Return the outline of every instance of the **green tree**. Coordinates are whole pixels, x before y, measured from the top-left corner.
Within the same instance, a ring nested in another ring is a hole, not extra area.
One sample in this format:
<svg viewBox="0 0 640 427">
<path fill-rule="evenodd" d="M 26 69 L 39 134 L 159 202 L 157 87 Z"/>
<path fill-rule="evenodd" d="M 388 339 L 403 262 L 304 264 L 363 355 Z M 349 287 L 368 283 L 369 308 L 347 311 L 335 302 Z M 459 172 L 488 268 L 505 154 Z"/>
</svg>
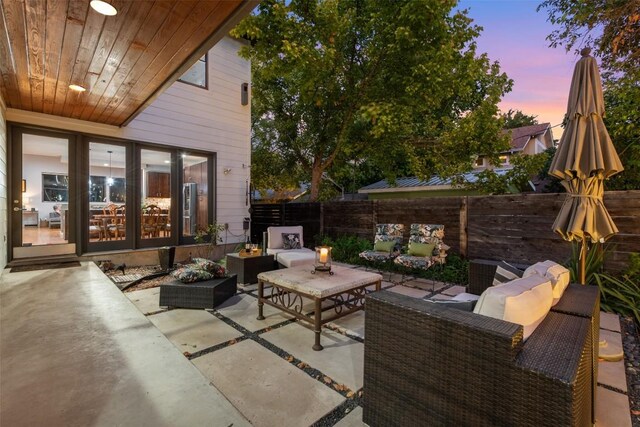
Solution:
<svg viewBox="0 0 640 427">
<path fill-rule="evenodd" d="M 590 46 L 594 48 L 594 53 L 602 59 L 602 65 L 606 72 L 611 71 L 623 72 L 640 69 L 640 0 L 545 0 L 538 6 L 537 10 L 546 9 L 551 23 L 559 27 L 547 37 L 552 47 L 563 46 L 568 51 L 575 47 Z"/>
<path fill-rule="evenodd" d="M 503 127 L 506 129 L 515 129 L 515 128 L 533 125 L 538 125 L 537 116 L 529 115 L 523 113 L 522 111 L 518 110 L 509 109 L 506 113 L 501 114 L 501 118 L 505 121 Z"/>
<path fill-rule="evenodd" d="M 242 21 L 231 33 L 252 42 L 240 54 L 252 61 L 253 74 L 252 123 L 254 130 L 253 148 L 264 150 L 255 160 L 269 159 L 268 153 L 283 157 L 290 177 L 311 182 L 311 200 L 317 200 L 323 172 L 353 159 L 367 158 L 387 176 L 396 175 L 394 158 L 405 159 L 411 171 L 422 178 L 437 173 L 447 176 L 471 169 L 471 153 L 496 153 L 508 148 L 508 138 L 500 133 L 497 104 L 512 84 L 496 63 L 491 63 L 485 54 L 478 54 L 474 40 L 481 29 L 473 24 L 465 12 L 453 12 L 456 0 L 384 0 L 265 0 L 259 4 L 258 12 Z M 256 186 L 270 185 L 253 177 Z"/>
<path fill-rule="evenodd" d="M 484 170 L 478 174 L 475 182 L 463 182 L 458 184 L 465 188 L 481 192 L 487 194 L 502 194 L 524 192 L 532 191 L 530 180 L 535 176 L 540 174 L 549 163 L 554 151 L 546 150 L 545 152 L 534 155 L 513 155 L 510 160 L 514 167 L 502 174 L 497 173 L 491 169 Z"/>
</svg>

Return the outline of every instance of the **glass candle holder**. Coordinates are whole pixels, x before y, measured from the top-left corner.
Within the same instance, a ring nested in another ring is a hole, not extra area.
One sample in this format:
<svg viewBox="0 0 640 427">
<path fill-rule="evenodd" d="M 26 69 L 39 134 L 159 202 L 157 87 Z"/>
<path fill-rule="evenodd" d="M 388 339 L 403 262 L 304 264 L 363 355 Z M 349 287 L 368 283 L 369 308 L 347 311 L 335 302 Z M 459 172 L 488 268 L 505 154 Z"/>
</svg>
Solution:
<svg viewBox="0 0 640 427">
<path fill-rule="evenodd" d="M 311 273 L 320 272 L 327 272 L 330 274 L 334 274 L 331 270 L 332 261 L 332 257 L 331 253 L 332 249 L 330 246 L 319 246 L 315 248 L 315 252 L 314 269 Z"/>
</svg>

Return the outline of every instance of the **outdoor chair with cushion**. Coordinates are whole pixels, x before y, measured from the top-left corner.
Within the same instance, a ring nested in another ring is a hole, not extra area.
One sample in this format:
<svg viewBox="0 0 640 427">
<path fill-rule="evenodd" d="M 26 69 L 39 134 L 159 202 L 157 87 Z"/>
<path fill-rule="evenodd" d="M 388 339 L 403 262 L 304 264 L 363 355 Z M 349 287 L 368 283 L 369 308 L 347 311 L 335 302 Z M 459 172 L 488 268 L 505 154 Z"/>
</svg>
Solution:
<svg viewBox="0 0 640 427">
<path fill-rule="evenodd" d="M 367 336 L 365 343 L 363 421 L 372 426 L 437 425 L 592 426 L 595 376 L 593 352 L 599 336 L 593 334 L 593 318 L 578 313 L 596 313 L 599 309 L 599 294 L 588 287 L 569 285 L 553 307 L 563 307 L 562 311 L 551 308 L 555 298 L 553 279 L 538 273 L 497 286 L 488 286 L 471 312 L 386 291 L 371 294 L 366 297 L 365 328 Z M 565 305 L 573 306 L 568 312 L 563 309 Z"/>
<path fill-rule="evenodd" d="M 60 213 L 56 212 L 50 212 L 49 214 L 49 218 L 48 222 L 49 224 L 49 228 L 60 228 L 61 226 L 61 217 Z"/>
<path fill-rule="evenodd" d="M 267 228 L 267 254 L 274 255 L 275 261 L 284 267 L 292 267 L 305 264 L 312 264 L 315 259 L 315 251 L 304 247 L 303 230 L 303 226 L 273 226 Z"/>
<path fill-rule="evenodd" d="M 407 254 L 403 254 L 396 257 L 394 263 L 410 268 L 423 269 L 427 269 L 436 264 L 444 264 L 447 255 L 446 251 L 450 248 L 441 240 L 444 238 L 444 225 L 426 224 L 411 224 L 409 242 Z"/>
<path fill-rule="evenodd" d="M 377 224 L 374 239 L 374 249 L 359 253 L 359 257 L 372 262 L 382 262 L 390 260 L 398 255 L 402 244 L 404 229 L 404 224 Z"/>
</svg>

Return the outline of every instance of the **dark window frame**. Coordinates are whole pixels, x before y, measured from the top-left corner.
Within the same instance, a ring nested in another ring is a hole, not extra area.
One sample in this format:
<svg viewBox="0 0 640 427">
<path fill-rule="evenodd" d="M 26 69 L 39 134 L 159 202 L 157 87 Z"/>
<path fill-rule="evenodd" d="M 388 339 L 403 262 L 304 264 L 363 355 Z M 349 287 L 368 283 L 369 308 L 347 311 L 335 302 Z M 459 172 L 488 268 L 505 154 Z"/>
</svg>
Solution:
<svg viewBox="0 0 640 427">
<path fill-rule="evenodd" d="M 199 62 L 204 62 L 205 73 L 205 81 L 204 86 L 199 84 L 194 83 L 186 80 L 182 80 L 182 75 L 179 79 L 178 77 L 177 81 L 191 86 L 203 89 L 208 90 L 208 86 L 209 81 L 208 74 L 208 54 L 207 52 L 204 56 L 204 61 L 202 57 L 197 60 L 199 61 L 195 63 L 186 71 L 188 71 L 195 65 Z"/>
</svg>

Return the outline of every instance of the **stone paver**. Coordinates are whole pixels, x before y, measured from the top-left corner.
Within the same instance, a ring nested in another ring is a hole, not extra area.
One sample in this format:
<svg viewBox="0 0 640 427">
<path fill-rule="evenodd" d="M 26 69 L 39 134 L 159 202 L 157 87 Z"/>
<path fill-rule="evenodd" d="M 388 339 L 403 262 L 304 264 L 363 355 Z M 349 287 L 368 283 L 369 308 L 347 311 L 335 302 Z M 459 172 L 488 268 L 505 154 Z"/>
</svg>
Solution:
<svg viewBox="0 0 640 427">
<path fill-rule="evenodd" d="M 296 427 L 310 425 L 342 403 L 346 399 L 339 394 L 252 340 L 246 340 L 192 360 L 193 364 L 206 376 L 253 425 L 259 427 L 263 426 Z"/>
<path fill-rule="evenodd" d="M 348 414 L 344 418 L 334 425 L 336 427 L 366 427 L 362 420 L 363 411 L 362 407 L 358 406 Z"/>
<path fill-rule="evenodd" d="M 314 340 L 314 334 L 312 328 L 303 322 L 291 324 L 271 331 L 261 335 L 261 337 L 322 372 L 337 382 L 345 385 L 354 391 L 362 388 L 363 380 L 363 368 L 364 344 L 330 330 L 324 329 L 321 335 L 321 344 L 325 348 L 321 351 L 314 351 L 312 347 Z"/>
<path fill-rule="evenodd" d="M 160 288 L 158 287 L 153 288 L 130 292 L 124 294 L 127 298 L 133 302 L 140 311 L 144 314 L 152 313 L 157 312 L 163 309 L 163 308 L 159 306 L 159 298 Z"/>
<path fill-rule="evenodd" d="M 416 279 L 408 280 L 402 283 L 405 286 L 416 288 L 431 292 L 435 292 L 445 287 L 447 285 L 443 283 L 426 279 L 418 278 Z"/>
<path fill-rule="evenodd" d="M 365 335 L 364 323 L 365 319 L 365 311 L 358 311 L 356 312 L 342 318 L 341 318 L 329 323 L 332 325 L 342 329 L 351 334 L 360 337 L 364 339 Z"/>
<path fill-rule="evenodd" d="M 596 427 L 632 427 L 630 413 L 629 401 L 627 396 L 607 389 L 603 387 L 597 387 L 596 402 Z"/>
<path fill-rule="evenodd" d="M 466 288 L 463 286 L 456 285 L 441 292 L 443 294 L 451 296 L 455 296 L 466 291 Z"/>
<path fill-rule="evenodd" d="M 210 313 L 204 310 L 175 309 L 173 310 L 149 316 L 148 318 L 171 342 L 183 352 L 193 353 L 218 344 L 225 342 L 242 335 L 240 332 L 215 317 Z"/>
<path fill-rule="evenodd" d="M 620 321 L 618 315 L 611 313 L 600 312 L 600 328 L 606 329 L 612 331 L 621 332 Z"/>
<path fill-rule="evenodd" d="M 624 360 L 617 361 L 619 362 L 600 361 L 598 367 L 598 383 L 614 387 L 620 390 L 627 392 L 627 385 Z"/>
<path fill-rule="evenodd" d="M 389 288 L 388 291 L 394 292 L 416 298 L 423 298 L 427 295 L 431 293 L 430 291 L 426 291 L 416 288 L 412 288 L 401 285 L 399 285 L 392 288 Z"/>
<path fill-rule="evenodd" d="M 289 315 L 282 311 L 265 304 L 263 310 L 265 320 L 257 320 L 258 310 L 258 299 L 252 296 L 239 294 L 229 299 L 217 308 L 219 313 L 232 320 L 248 330 L 253 332 L 282 322 L 294 317 Z"/>
<path fill-rule="evenodd" d="M 599 333 L 599 337 L 600 341 L 606 341 L 606 347 L 600 347 L 599 351 L 601 356 L 620 355 L 623 351 L 621 337 L 620 333 L 612 332 L 604 329 L 600 329 Z"/>
<path fill-rule="evenodd" d="M 391 282 L 383 280 L 381 283 L 381 288 L 383 289 L 387 289 L 387 288 L 395 286 L 395 284 Z"/>
<path fill-rule="evenodd" d="M 437 300 L 451 300 L 452 298 L 451 296 L 443 294 L 437 294 L 431 297 L 430 298 L 430 299 Z"/>
</svg>

